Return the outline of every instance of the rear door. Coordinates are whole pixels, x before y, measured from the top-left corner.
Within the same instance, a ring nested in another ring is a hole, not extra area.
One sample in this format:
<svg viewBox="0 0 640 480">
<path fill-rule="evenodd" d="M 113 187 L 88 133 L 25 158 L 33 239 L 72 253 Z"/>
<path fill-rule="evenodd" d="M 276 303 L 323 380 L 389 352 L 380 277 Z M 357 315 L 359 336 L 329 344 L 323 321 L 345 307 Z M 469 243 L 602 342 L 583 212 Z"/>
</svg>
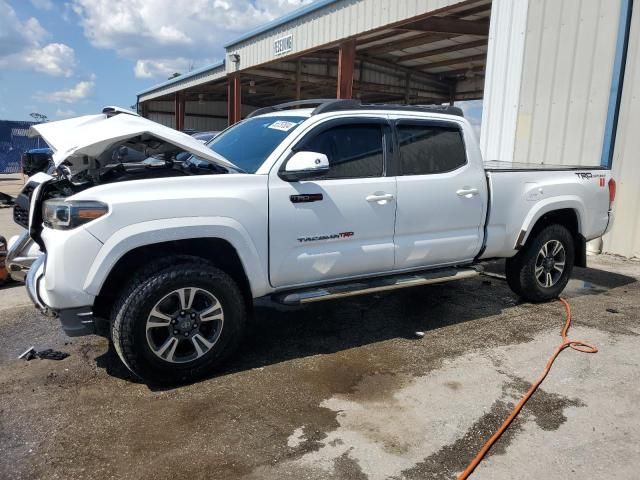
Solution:
<svg viewBox="0 0 640 480">
<path fill-rule="evenodd" d="M 311 151 L 326 154 L 331 168 L 327 175 L 309 180 L 289 182 L 279 177 L 278 172 L 286 166 L 286 161 L 270 172 L 269 189 L 269 210 L 270 278 L 273 286 L 281 287 L 328 281 L 375 273 L 393 271 L 394 264 L 395 178 L 387 175 L 386 167 L 391 143 L 391 128 L 386 119 L 360 119 L 331 120 L 315 127 L 292 148 L 297 151 Z"/>
<path fill-rule="evenodd" d="M 469 162 L 463 130 L 459 124 L 451 121 L 401 119 L 395 122 L 397 141 L 397 212 L 395 236 L 397 269 L 438 266 L 473 260 L 482 245 L 483 222 L 487 199 L 487 190 L 484 171 L 481 162 Z M 472 137 L 467 141 L 476 141 Z"/>
</svg>

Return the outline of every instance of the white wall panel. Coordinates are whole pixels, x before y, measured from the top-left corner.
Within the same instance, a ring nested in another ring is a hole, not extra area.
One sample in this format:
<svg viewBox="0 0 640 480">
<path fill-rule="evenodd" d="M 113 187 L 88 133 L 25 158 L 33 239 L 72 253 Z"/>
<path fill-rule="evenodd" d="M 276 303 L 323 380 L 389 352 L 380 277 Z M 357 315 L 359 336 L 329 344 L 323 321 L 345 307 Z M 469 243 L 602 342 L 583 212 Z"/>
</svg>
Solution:
<svg viewBox="0 0 640 480">
<path fill-rule="evenodd" d="M 622 96 L 621 106 L 613 159 L 613 174 L 618 186 L 617 196 L 614 209 L 615 213 L 615 222 L 612 231 L 604 237 L 604 251 L 618 254 L 628 257 L 640 257 L 640 11 L 636 8 L 633 13 Z"/>
<path fill-rule="evenodd" d="M 529 2 L 529 7 L 515 139 L 514 161 L 535 163 L 599 165 L 602 148 L 620 11 L 620 0 L 537 0 Z"/>
<path fill-rule="evenodd" d="M 209 101 L 201 102 L 194 101 L 192 102 L 185 102 L 185 129 L 191 129 L 199 131 L 221 130 L 227 127 L 227 103 L 219 101 Z M 148 106 L 149 108 L 149 119 L 170 127 L 175 129 L 174 106 L 174 102 L 168 101 L 150 101 Z M 243 105 L 242 110 L 243 117 L 247 115 L 255 109 L 253 106 Z"/>
<path fill-rule="evenodd" d="M 525 48 L 525 34 L 529 0 L 493 0 L 492 5 L 487 60 L 481 135 L 481 147 L 484 157 L 489 160 L 497 160 L 512 161 L 513 157 L 517 114 L 520 95 L 523 63 Z"/>
<path fill-rule="evenodd" d="M 171 128 L 175 128 L 175 118 L 173 114 L 162 113 L 158 112 L 154 112 L 149 114 L 148 118 L 153 121 L 169 127 Z"/>
</svg>

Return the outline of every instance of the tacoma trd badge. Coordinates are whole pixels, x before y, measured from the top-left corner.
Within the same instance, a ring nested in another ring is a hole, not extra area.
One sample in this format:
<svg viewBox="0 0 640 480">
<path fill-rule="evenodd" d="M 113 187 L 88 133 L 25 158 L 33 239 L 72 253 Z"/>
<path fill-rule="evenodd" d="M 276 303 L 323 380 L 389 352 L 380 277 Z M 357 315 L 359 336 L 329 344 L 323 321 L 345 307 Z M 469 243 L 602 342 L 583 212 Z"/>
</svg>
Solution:
<svg viewBox="0 0 640 480">
<path fill-rule="evenodd" d="M 322 235 L 307 237 L 300 237 L 297 239 L 300 243 L 311 242 L 315 241 L 332 240 L 352 237 L 354 234 L 354 232 L 339 232 L 341 233 L 334 234 Z"/>
</svg>

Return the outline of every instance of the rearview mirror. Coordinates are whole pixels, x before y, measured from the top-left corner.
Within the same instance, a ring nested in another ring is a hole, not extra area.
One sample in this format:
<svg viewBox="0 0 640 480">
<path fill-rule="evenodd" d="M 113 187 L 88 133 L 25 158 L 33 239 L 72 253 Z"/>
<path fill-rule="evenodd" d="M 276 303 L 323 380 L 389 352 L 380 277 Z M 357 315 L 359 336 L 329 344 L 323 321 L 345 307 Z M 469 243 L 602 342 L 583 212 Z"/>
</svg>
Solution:
<svg viewBox="0 0 640 480">
<path fill-rule="evenodd" d="M 283 180 L 291 182 L 305 179 L 318 177 L 324 175 L 329 172 L 329 161 L 327 156 L 321 153 L 306 151 L 301 151 L 295 153 L 287 162 L 284 170 L 280 172 L 280 176 Z"/>
</svg>

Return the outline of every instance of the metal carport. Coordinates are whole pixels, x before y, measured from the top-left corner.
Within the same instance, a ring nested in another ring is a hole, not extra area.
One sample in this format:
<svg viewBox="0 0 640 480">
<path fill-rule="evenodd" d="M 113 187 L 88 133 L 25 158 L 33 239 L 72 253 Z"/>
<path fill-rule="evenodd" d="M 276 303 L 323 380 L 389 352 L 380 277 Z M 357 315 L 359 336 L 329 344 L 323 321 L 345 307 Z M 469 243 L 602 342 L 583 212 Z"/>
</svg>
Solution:
<svg viewBox="0 0 640 480">
<path fill-rule="evenodd" d="M 491 0 L 423 0 L 418 2 L 369 0 L 321 0 L 246 34 L 225 46 L 225 61 L 177 77 L 138 94 L 138 106 L 143 115 L 182 130 L 186 128 L 218 130 L 241 119 L 255 108 L 297 99 L 314 98 L 358 98 L 365 102 L 386 102 L 416 104 L 429 104 L 483 98 Z"/>
</svg>

